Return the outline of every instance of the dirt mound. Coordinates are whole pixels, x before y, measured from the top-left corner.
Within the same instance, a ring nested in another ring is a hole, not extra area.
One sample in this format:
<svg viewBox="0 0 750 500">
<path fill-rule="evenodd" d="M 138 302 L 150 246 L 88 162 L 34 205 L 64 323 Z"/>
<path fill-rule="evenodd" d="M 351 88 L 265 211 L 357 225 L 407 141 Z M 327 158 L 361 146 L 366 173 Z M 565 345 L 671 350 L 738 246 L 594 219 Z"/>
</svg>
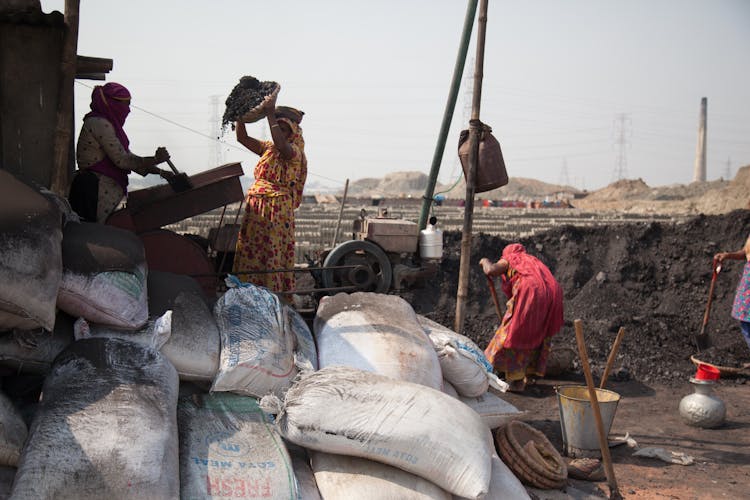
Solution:
<svg viewBox="0 0 750 500">
<path fill-rule="evenodd" d="M 748 208 L 750 184 L 750 165 L 739 169 L 733 181 L 720 180 L 705 182 L 695 182 L 685 185 L 677 184 L 653 188 L 646 185 L 641 179 L 633 180 L 620 180 L 585 197 L 574 201 L 576 208 L 587 210 L 608 211 L 616 211 L 632 213 L 710 214 L 726 213 L 734 210 Z"/>
<path fill-rule="evenodd" d="M 614 368 L 645 382 L 682 383 L 696 370 L 689 357 L 697 351 L 692 337 L 700 331 L 707 301 L 712 269 L 712 256 L 719 250 L 735 250 L 741 247 L 750 229 L 750 211 L 741 210 L 718 216 L 698 216 L 683 223 L 638 223 L 585 228 L 564 226 L 520 240 L 527 250 L 547 264 L 564 289 L 565 299 L 565 325 L 552 344 L 576 347 L 573 320 L 581 318 L 594 372 L 602 372 L 618 329 L 623 326 L 626 331 Z M 492 336 L 498 322 L 486 281 L 477 263 L 481 257 L 498 258 L 504 246 L 512 242 L 499 237 L 480 234 L 474 237 L 472 245 L 470 285 L 464 333 L 484 349 Z M 406 296 L 417 311 L 453 329 L 458 282 L 461 233 L 445 232 L 444 239 L 446 251 L 438 276 Z M 738 361 L 750 361 L 750 349 L 735 348 L 740 335 L 738 323 L 729 316 L 735 290 L 742 269 L 741 261 L 728 261 L 718 278 L 709 321 L 706 329 L 715 345 L 731 348 Z"/>
<path fill-rule="evenodd" d="M 523 201 L 534 200 L 540 200 L 559 192 L 578 193 L 578 190 L 569 186 L 563 186 L 546 183 L 538 180 L 528 178 L 516 177 L 512 177 L 506 186 L 477 194 L 477 198 L 488 199 L 523 200 Z M 453 198 L 464 199 L 466 190 L 465 182 L 463 178 L 451 189 L 443 194 L 448 198 Z"/>
</svg>

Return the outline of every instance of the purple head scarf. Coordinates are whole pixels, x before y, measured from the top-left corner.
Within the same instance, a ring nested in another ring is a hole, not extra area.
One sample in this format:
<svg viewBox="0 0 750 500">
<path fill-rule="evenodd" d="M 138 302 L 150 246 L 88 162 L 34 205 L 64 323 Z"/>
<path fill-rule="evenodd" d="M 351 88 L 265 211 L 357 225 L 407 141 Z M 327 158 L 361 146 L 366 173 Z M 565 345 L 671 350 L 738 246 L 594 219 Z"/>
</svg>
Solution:
<svg viewBox="0 0 750 500">
<path fill-rule="evenodd" d="M 113 125 L 117 138 L 125 149 L 129 151 L 129 140 L 123 128 L 126 119 L 130 111 L 130 103 L 131 95 L 127 88 L 117 83 L 111 82 L 101 86 L 94 86 L 90 107 L 91 111 L 84 116 L 84 120 L 90 117 L 100 117 L 105 119 Z M 99 172 L 112 178 L 127 192 L 128 180 L 127 176 L 129 172 L 115 166 L 109 158 L 106 157 L 101 161 L 89 168 L 94 171 Z"/>
<path fill-rule="evenodd" d="M 89 117 L 95 116 L 105 118 L 112 124 L 115 129 L 116 134 L 125 149 L 128 149 L 129 144 L 129 140 L 123 129 L 123 126 L 127 117 L 130 112 L 130 103 L 131 95 L 127 88 L 118 83 L 111 82 L 101 86 L 95 86 L 92 95 L 90 107 L 92 111 L 84 116 L 84 120 Z"/>
</svg>

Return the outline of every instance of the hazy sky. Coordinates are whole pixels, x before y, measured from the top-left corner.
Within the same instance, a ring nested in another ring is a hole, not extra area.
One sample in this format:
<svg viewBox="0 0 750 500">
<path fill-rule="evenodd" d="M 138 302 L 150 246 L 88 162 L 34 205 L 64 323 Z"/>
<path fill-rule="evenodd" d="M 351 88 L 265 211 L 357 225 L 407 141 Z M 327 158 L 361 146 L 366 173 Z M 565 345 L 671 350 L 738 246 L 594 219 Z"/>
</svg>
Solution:
<svg viewBox="0 0 750 500">
<path fill-rule="evenodd" d="M 191 174 L 232 161 L 242 161 L 244 171 L 250 175 L 258 157 L 238 145 L 229 130 L 219 143 L 214 137 L 224 110 L 224 100 L 243 74 L 281 83 L 278 103 L 302 108 L 310 187 L 321 184 L 343 188 L 343 182 L 400 171 L 429 172 L 449 92 L 467 6 L 461 0 L 290 0 L 269 3 L 253 0 L 81 1 L 78 54 L 114 59 L 114 67 L 106 79 L 126 85 L 132 93 L 134 108 L 125 126 L 135 153 L 148 156 L 159 145 L 167 146 L 177 168 Z M 717 179 L 750 162 L 750 0 L 490 0 L 480 118 L 492 127 L 501 144 L 509 175 L 597 190 L 615 180 L 619 172 L 653 186 L 692 182 L 701 97 L 708 97 L 707 179 Z M 475 23 L 463 81 L 439 176 L 440 182 L 449 183 L 461 174 L 456 152 L 459 131 L 468 125 L 477 34 Z M 94 80 L 76 82 L 76 129 L 87 109 Z M 64 10 L 64 0 L 42 1 L 43 11 Z M 268 134 L 263 125 L 249 125 L 250 135 Z"/>
</svg>

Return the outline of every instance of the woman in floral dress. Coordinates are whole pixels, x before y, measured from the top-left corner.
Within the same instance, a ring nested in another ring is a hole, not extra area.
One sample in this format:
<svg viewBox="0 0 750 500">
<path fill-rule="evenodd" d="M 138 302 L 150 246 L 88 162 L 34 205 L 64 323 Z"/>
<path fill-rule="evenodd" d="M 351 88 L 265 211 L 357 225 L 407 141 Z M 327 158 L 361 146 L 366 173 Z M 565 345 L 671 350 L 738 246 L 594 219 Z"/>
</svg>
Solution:
<svg viewBox="0 0 750 500">
<path fill-rule="evenodd" d="M 272 94 L 264 101 L 263 105 L 273 141 L 262 141 L 248 136 L 244 121 L 236 122 L 236 140 L 261 157 L 254 169 L 255 180 L 248 190 L 245 202 L 245 210 L 238 238 L 233 266 L 233 271 L 241 280 L 265 287 L 275 292 L 289 291 L 295 288 L 294 272 L 280 272 L 294 268 L 295 230 L 294 211 L 301 203 L 303 189 L 307 175 L 307 162 L 304 151 L 304 139 L 299 125 L 304 113 L 293 108 L 275 105 L 276 94 Z M 277 271 L 256 273 L 252 271 Z"/>
</svg>

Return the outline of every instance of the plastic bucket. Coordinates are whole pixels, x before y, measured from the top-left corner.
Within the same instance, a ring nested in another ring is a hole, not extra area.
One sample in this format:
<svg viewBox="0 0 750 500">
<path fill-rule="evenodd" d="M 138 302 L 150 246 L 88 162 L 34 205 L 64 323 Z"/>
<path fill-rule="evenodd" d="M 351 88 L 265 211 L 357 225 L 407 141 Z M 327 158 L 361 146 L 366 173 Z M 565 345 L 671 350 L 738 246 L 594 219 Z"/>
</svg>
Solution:
<svg viewBox="0 0 750 500">
<path fill-rule="evenodd" d="M 589 396 L 588 386 L 557 386 L 557 394 L 564 451 L 567 456 L 576 457 L 601 458 L 601 454 L 596 423 Z M 612 424 L 617 406 L 621 396 L 613 391 L 595 388 L 605 433 L 608 436 Z"/>
</svg>

